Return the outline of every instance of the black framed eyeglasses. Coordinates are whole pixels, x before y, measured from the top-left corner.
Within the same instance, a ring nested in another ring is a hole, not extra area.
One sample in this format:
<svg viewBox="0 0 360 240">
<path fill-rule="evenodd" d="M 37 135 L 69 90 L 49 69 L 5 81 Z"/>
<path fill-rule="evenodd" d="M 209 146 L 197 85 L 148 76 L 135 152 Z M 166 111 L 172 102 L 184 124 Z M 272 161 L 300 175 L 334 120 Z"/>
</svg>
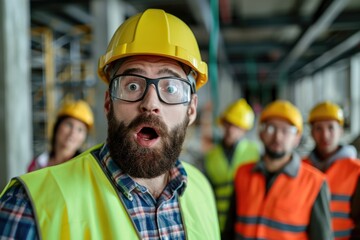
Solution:
<svg viewBox="0 0 360 240">
<path fill-rule="evenodd" d="M 129 102 L 136 102 L 142 100 L 146 94 L 148 89 L 149 85 L 154 84 L 156 88 L 157 94 L 160 100 L 165 103 L 174 105 L 177 104 L 189 103 L 191 99 L 191 95 L 194 91 L 191 86 L 188 80 L 171 76 L 167 77 L 163 77 L 154 79 L 145 77 L 140 75 L 132 74 L 120 74 L 122 75 L 117 75 L 112 79 L 110 83 L 109 90 L 110 94 L 113 99 L 118 99 Z"/>
</svg>

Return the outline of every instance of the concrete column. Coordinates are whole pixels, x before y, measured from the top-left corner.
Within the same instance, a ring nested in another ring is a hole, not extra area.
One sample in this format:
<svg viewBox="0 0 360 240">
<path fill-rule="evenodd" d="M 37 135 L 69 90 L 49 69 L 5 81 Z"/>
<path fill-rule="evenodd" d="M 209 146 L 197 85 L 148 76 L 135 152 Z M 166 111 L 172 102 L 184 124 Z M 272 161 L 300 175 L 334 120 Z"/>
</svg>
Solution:
<svg viewBox="0 0 360 240">
<path fill-rule="evenodd" d="M 24 173 L 27 165 L 30 161 L 32 157 L 32 127 L 30 74 L 30 34 L 29 0 L 11 0 L 13 1 L 2 0 L 0 3 L 0 189 L 3 189 L 10 178 Z"/>
<path fill-rule="evenodd" d="M 351 63 L 350 68 L 351 72 L 350 77 L 350 104 L 351 102 L 350 109 L 351 117 L 350 122 L 350 126 L 351 134 L 354 136 L 352 137 L 356 137 L 360 136 L 360 120 L 359 122 L 360 116 L 360 80 L 359 82 L 360 76 L 360 54 L 357 54 L 351 58 Z"/>
<path fill-rule="evenodd" d="M 93 31 L 94 35 L 93 42 L 93 48 L 95 67 L 96 72 L 99 65 L 97 65 L 99 57 L 105 53 L 109 42 L 113 34 L 120 24 L 124 21 L 125 17 L 124 12 L 125 6 L 121 1 L 113 0 L 92 0 L 91 5 L 91 9 L 93 17 Z M 105 92 L 108 86 L 101 80 L 97 78 L 98 80 L 96 84 L 95 95 L 95 107 L 94 111 L 95 119 L 95 134 L 96 142 L 100 143 L 105 141 L 107 134 L 107 122 L 106 117 L 104 111 L 104 102 Z"/>
</svg>

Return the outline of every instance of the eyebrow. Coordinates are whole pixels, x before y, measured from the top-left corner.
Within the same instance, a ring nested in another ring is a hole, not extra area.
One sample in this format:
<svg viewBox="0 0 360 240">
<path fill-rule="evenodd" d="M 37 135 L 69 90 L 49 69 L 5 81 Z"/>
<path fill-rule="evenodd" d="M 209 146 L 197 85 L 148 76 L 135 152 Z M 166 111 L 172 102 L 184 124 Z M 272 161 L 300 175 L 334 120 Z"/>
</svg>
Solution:
<svg viewBox="0 0 360 240">
<path fill-rule="evenodd" d="M 125 71 L 121 74 L 143 74 L 147 73 L 143 70 L 139 68 L 131 68 L 124 70 Z"/>
<path fill-rule="evenodd" d="M 164 68 L 164 69 L 159 70 L 157 74 L 167 74 L 167 75 L 176 77 L 181 78 L 180 74 L 168 68 Z M 125 71 L 121 74 L 144 74 L 146 73 L 143 69 L 139 68 L 131 68 L 124 70 Z"/>
<path fill-rule="evenodd" d="M 171 76 L 175 76 L 176 77 L 181 78 L 180 74 L 179 74 L 176 72 L 168 68 L 163 68 L 165 69 L 161 69 L 158 73 L 159 74 L 163 74 L 165 73 Z"/>
</svg>

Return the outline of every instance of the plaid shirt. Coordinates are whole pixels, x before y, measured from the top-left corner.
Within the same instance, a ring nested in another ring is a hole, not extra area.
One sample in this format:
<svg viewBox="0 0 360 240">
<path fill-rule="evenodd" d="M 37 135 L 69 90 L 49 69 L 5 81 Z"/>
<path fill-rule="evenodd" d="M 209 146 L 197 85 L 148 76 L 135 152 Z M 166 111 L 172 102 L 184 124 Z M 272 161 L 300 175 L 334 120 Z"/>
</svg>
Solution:
<svg viewBox="0 0 360 240">
<path fill-rule="evenodd" d="M 137 230 L 140 234 L 142 239 L 185 239 L 185 232 L 180 212 L 180 208 L 178 198 L 184 191 L 186 186 L 187 178 L 185 170 L 179 161 L 176 162 L 176 166 L 171 170 L 171 177 L 170 181 L 158 199 L 154 199 L 147 189 L 134 181 L 126 174 L 121 171 L 116 163 L 111 159 L 106 143 L 100 151 L 98 155 L 103 170 L 115 184 L 118 194 L 125 206 Z M 39 239 L 36 227 L 34 213 L 29 199 L 23 186 L 18 182 L 0 198 L 0 239 Z"/>
</svg>

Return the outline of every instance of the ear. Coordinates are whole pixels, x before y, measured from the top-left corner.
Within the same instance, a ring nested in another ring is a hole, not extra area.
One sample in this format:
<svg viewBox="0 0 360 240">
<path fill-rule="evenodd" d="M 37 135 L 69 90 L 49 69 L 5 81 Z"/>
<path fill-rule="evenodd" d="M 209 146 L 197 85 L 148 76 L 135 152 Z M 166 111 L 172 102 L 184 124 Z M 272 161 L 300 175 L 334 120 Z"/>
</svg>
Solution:
<svg viewBox="0 0 360 240">
<path fill-rule="evenodd" d="M 314 135 L 315 131 L 313 126 L 311 123 L 310 128 L 311 128 L 310 132 L 311 130 L 311 135 L 314 140 Z"/>
<path fill-rule="evenodd" d="M 104 109 L 106 116 L 107 116 L 110 110 L 111 106 L 111 99 L 108 89 L 105 93 L 104 108 Z"/>
<path fill-rule="evenodd" d="M 189 117 L 189 121 L 190 120 L 188 125 L 191 125 L 195 120 L 197 115 L 197 111 L 198 97 L 196 94 L 193 94 L 192 97 L 192 99 L 188 108 L 187 113 Z"/>
</svg>

